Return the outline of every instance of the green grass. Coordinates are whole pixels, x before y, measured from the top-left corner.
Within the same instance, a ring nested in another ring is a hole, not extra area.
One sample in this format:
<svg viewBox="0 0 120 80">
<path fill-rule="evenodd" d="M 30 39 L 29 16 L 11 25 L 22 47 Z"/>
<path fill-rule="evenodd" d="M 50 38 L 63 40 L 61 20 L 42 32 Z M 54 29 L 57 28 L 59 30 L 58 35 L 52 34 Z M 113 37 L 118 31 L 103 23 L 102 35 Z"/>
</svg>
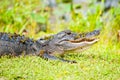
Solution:
<svg viewBox="0 0 120 80">
<path fill-rule="evenodd" d="M 71 11 L 70 10 L 70 4 L 64 5 L 66 4 L 60 4 L 58 10 L 56 9 L 53 13 L 58 16 L 57 17 L 65 13 L 66 12 L 71 13 L 71 17 L 74 18 L 69 21 L 71 22 L 63 22 L 60 20 L 56 20 L 55 24 L 53 24 L 57 26 L 55 27 L 51 27 L 51 23 L 49 22 L 50 12 L 44 12 L 45 6 L 46 5 L 41 2 L 44 0 L 0 0 L 0 31 L 3 32 L 9 32 L 14 33 L 14 32 L 22 34 L 23 30 L 28 30 L 28 35 L 25 35 L 31 37 L 32 37 L 36 39 L 45 35 L 47 36 L 51 34 L 56 33 L 62 30 L 67 29 L 71 29 L 72 31 L 79 32 L 91 31 L 95 29 L 101 29 L 100 41 L 89 49 L 82 52 L 76 53 L 72 53 L 66 54 L 64 58 L 70 60 L 76 60 L 77 62 L 76 64 L 72 64 L 59 61 L 47 61 L 37 56 L 25 56 L 8 58 L 7 56 L 3 57 L 0 58 L 0 80 L 120 80 L 120 43 L 117 39 L 117 31 L 120 30 L 120 4 L 118 7 L 110 9 L 109 11 L 101 16 L 101 15 L 103 11 L 103 4 L 93 4 L 89 6 L 89 10 L 85 12 L 88 14 L 84 17 L 82 13 L 77 13 L 77 15 Z M 46 24 L 47 29 L 46 32 L 39 31 L 37 34 L 35 30 L 39 28 L 39 24 Z M 91 9 L 95 10 L 92 14 L 90 11 Z M 90 0 L 94 2 L 97 0 Z M 56 1 L 61 2 L 61 0 Z M 67 7 L 63 9 L 62 10 L 63 7 Z M 104 2 L 104 0 L 101 1 Z"/>
<path fill-rule="evenodd" d="M 73 54 L 67 54 L 65 55 L 65 59 L 75 60 L 79 63 L 73 64 L 57 61 L 47 61 L 42 59 L 42 58 L 35 56 L 28 56 L 22 57 L 24 56 L 12 58 L 2 57 L 0 60 L 0 79 L 11 80 L 119 80 L 120 78 L 120 53 L 118 53 L 119 50 L 120 49 L 114 46 L 109 47 L 106 45 L 99 45 L 95 44 L 92 48 L 85 51 L 81 53 Z M 102 44 L 100 43 L 99 43 L 98 44 Z"/>
</svg>

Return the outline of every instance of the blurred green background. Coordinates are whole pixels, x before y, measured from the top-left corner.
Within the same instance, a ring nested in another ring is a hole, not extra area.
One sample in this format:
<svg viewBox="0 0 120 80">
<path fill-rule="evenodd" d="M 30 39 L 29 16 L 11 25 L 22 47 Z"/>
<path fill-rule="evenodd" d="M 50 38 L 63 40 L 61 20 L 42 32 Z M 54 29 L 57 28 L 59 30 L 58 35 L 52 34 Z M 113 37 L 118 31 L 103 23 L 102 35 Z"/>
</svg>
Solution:
<svg viewBox="0 0 120 80">
<path fill-rule="evenodd" d="M 119 25 L 120 17 L 120 9 L 119 0 L 88 0 L 90 1 L 84 0 L 0 0 L 0 29 L 1 27 L 0 31 L 5 32 L 17 33 L 22 34 L 23 32 L 27 32 L 29 34 L 28 36 L 32 37 L 45 33 L 56 33 L 62 30 L 69 29 L 73 31 L 81 32 L 94 30 L 95 29 L 99 29 L 103 30 L 108 29 L 112 32 L 116 32 L 116 30 L 120 29 L 120 23 Z"/>
<path fill-rule="evenodd" d="M 0 59 L 0 79 L 7 80 L 61 80 L 100 80 L 98 79 L 105 80 L 119 80 L 120 78 L 120 34 L 119 36 L 120 32 L 119 33 L 120 27 L 120 1 L 118 0 L 0 0 L 0 32 L 6 32 L 22 34 L 26 36 L 31 38 L 38 39 L 38 38 L 51 35 L 63 30 L 69 29 L 75 32 L 88 32 L 96 29 L 100 29 L 101 33 L 99 37 L 100 39 L 99 43 L 98 43 L 90 49 L 82 53 L 78 54 L 66 55 L 65 58 L 70 59 L 77 60 L 78 64 L 73 65 L 65 63 L 50 61 L 46 61 L 40 58 L 36 57 L 28 57 L 24 58 L 24 57 L 8 59 L 9 58 L 4 57 Z"/>
</svg>

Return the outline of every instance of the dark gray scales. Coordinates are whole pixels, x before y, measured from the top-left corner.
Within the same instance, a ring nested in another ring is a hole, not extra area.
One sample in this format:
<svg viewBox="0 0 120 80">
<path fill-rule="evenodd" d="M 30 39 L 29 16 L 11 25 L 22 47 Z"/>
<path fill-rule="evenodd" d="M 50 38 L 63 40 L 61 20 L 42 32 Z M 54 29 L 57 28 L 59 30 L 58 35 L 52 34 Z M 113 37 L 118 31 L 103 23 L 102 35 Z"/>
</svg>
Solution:
<svg viewBox="0 0 120 80">
<path fill-rule="evenodd" d="M 54 35 L 53 35 L 46 39 L 47 38 L 41 38 L 37 40 L 29 39 L 31 38 L 25 37 L 23 34 L 22 36 L 18 34 L 2 33 L 1 31 L 0 36 L 0 56 L 6 55 L 10 55 L 17 56 L 22 54 L 26 55 L 30 55 L 28 54 L 39 56 L 46 59 L 59 60 L 66 62 L 69 62 L 74 63 L 75 61 L 64 60 L 64 59 L 59 58 L 55 57 L 55 55 L 59 55 L 63 56 L 66 53 L 77 52 L 81 52 L 79 51 L 84 50 L 88 47 L 98 42 L 99 40 L 100 39 L 94 37 L 98 35 L 99 35 L 100 31 L 99 30 L 95 30 L 91 32 L 85 33 L 81 33 L 81 34 L 73 32 L 69 30 L 64 30 L 66 31 L 62 31 Z"/>
<path fill-rule="evenodd" d="M 35 50 L 33 46 L 37 43 L 33 40 L 24 36 L 24 35 L 21 36 L 17 34 L 4 33 L 0 33 L 0 55 L 7 55 L 5 54 L 9 55 L 10 54 L 16 56 L 22 54 L 24 52 L 26 54 L 30 54 L 28 53 L 33 52 L 34 54 L 35 51 L 33 50 Z"/>
</svg>

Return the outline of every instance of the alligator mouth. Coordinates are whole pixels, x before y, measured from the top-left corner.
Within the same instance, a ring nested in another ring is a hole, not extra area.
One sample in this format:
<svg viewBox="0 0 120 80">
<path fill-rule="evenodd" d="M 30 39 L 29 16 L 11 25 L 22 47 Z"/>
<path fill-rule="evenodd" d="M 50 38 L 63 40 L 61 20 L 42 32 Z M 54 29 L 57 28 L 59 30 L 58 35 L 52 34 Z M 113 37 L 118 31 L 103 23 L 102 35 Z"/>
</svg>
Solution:
<svg viewBox="0 0 120 80">
<path fill-rule="evenodd" d="M 86 42 L 90 42 L 98 40 L 98 38 L 81 38 L 74 40 L 70 40 L 71 43 L 75 43 Z"/>
<path fill-rule="evenodd" d="M 75 43 L 86 42 L 90 43 L 96 41 L 100 40 L 99 39 L 95 37 L 98 36 L 100 34 L 100 30 L 94 30 L 94 31 L 87 33 L 79 34 L 77 35 L 75 40 L 70 40 L 70 42 Z"/>
<path fill-rule="evenodd" d="M 65 51 L 71 51 L 78 52 L 82 50 L 86 49 L 92 45 L 98 42 L 100 40 L 97 38 L 80 38 L 73 40 L 65 41 L 65 45 L 63 45 L 67 47 L 65 47 Z"/>
<path fill-rule="evenodd" d="M 97 36 L 99 35 L 99 31 L 96 30 L 96 31 L 91 32 L 84 35 L 86 36 L 82 37 L 78 36 L 80 35 L 79 33 L 77 38 L 73 40 L 69 40 L 64 42 L 65 43 L 64 47 L 65 45 L 65 51 L 72 51 L 70 50 L 74 51 L 78 51 L 77 52 L 87 48 L 96 43 L 100 40 L 99 39 Z"/>
</svg>

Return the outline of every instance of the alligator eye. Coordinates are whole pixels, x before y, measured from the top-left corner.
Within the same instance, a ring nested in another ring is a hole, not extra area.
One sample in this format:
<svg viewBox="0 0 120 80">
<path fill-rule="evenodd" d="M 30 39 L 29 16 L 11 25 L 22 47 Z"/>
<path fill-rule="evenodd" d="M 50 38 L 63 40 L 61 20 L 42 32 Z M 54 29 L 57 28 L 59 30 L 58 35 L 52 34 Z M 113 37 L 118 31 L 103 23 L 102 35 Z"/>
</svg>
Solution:
<svg viewBox="0 0 120 80">
<path fill-rule="evenodd" d="M 71 33 L 72 32 L 67 32 L 67 35 L 70 35 Z"/>
<path fill-rule="evenodd" d="M 72 33 L 67 33 L 69 35 Z"/>
</svg>

